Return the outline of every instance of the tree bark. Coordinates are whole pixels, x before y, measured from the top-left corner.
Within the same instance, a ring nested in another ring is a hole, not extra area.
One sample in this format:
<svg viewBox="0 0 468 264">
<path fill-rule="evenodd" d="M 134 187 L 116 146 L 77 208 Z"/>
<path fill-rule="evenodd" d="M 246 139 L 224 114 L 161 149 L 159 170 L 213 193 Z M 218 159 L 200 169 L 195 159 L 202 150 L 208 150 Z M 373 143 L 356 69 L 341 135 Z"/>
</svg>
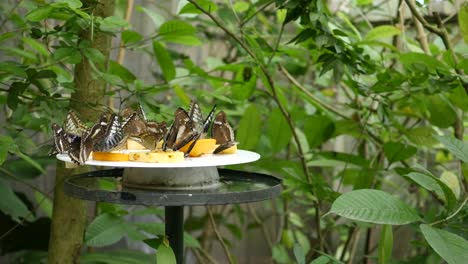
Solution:
<svg viewBox="0 0 468 264">
<path fill-rule="evenodd" d="M 87 202 L 67 196 L 63 191 L 63 184 L 64 180 L 73 175 L 84 172 L 88 170 L 86 166 L 82 166 L 75 169 L 71 169 L 65 168 L 65 163 L 58 161 L 56 168 L 56 183 L 54 193 L 54 201 L 49 248 L 48 263 L 53 264 L 59 264 L 78 263 L 82 247 L 87 215 Z M 70 108 L 77 112 L 80 117 L 87 121 L 96 121 L 100 111 L 95 111 L 105 104 L 105 94 L 106 86 L 103 80 L 94 79 L 92 75 L 92 69 L 87 58 L 83 57 L 82 62 L 75 66 L 74 81 L 76 89 L 71 96 L 70 103 Z M 111 35 L 94 31 L 94 34 L 89 30 L 82 32 L 80 39 L 90 41 L 91 47 L 100 50 L 103 54 L 105 58 L 109 58 L 109 52 L 111 44 Z M 82 1 L 87 12 L 96 16 L 106 17 L 112 15 L 114 10 L 114 0 L 102 0 L 98 1 L 88 0 Z M 101 65 L 97 65 L 100 70 L 105 70 L 107 63 Z"/>
</svg>

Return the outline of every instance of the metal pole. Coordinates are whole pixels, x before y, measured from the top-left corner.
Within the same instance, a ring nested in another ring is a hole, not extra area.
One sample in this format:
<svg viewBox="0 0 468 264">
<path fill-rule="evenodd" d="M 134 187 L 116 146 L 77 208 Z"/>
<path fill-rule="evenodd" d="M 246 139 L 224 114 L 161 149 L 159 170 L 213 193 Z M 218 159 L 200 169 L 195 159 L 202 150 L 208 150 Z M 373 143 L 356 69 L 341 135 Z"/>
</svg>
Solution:
<svg viewBox="0 0 468 264">
<path fill-rule="evenodd" d="M 165 206 L 165 233 L 168 238 L 170 245 L 173 250 L 178 264 L 183 264 L 184 260 L 184 245 L 183 236 L 184 232 L 183 225 L 184 217 L 183 206 Z"/>
</svg>

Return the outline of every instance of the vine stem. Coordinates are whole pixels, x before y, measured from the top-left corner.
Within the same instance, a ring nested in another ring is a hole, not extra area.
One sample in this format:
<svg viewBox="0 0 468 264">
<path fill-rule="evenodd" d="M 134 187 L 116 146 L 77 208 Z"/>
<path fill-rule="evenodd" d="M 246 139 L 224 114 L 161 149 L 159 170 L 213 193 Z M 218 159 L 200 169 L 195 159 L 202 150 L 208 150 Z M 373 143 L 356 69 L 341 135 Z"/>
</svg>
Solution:
<svg viewBox="0 0 468 264">
<path fill-rule="evenodd" d="M 463 208 L 468 201 L 468 197 L 466 197 L 459 207 L 454 213 L 447 217 L 438 221 L 434 222 L 428 225 L 435 225 L 449 220 L 458 214 Z"/>
<path fill-rule="evenodd" d="M 233 264 L 234 262 L 234 261 L 227 246 L 223 240 L 223 239 L 217 228 L 213 215 L 210 208 L 208 207 L 207 206 L 207 210 L 209 217 L 210 221 L 216 236 L 220 243 L 227 257 L 230 264 Z"/>
<path fill-rule="evenodd" d="M 271 96 L 277 105 L 280 111 L 285 118 L 290 129 L 295 143 L 296 143 L 298 153 L 303 171 L 305 175 L 307 183 L 312 185 L 312 179 L 305 158 L 303 148 L 298 135 L 295 130 L 295 126 L 289 114 L 286 109 L 281 103 L 277 94 L 276 87 L 272 77 L 263 61 L 259 60 L 256 55 L 247 45 L 247 44 L 221 23 L 222 22 L 212 14 L 206 10 L 193 0 L 187 0 L 199 10 L 206 15 L 221 29 L 244 49 L 258 65 L 266 80 L 271 90 Z M 320 214 L 320 201 L 314 201 L 314 207 L 316 215 L 316 220 L 317 238 L 319 242 L 319 248 L 323 250 L 323 244 L 320 226 L 321 221 Z M 312 191 L 315 196 L 316 191 L 314 187 Z"/>
</svg>

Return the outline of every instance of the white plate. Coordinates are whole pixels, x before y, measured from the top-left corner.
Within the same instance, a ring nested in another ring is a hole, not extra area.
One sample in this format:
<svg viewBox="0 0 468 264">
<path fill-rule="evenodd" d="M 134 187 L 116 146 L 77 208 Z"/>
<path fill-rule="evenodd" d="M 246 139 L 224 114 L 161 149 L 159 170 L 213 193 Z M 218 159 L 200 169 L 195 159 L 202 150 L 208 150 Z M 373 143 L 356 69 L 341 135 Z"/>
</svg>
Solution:
<svg viewBox="0 0 468 264">
<path fill-rule="evenodd" d="M 247 163 L 256 161 L 261 158 L 259 154 L 251 151 L 241 150 L 237 150 L 236 154 L 227 154 L 205 155 L 198 157 L 187 157 L 184 162 L 176 163 L 151 163 L 128 161 L 103 161 L 89 160 L 84 164 L 95 166 L 124 167 L 156 168 L 174 168 L 197 167 L 208 167 L 230 165 Z M 58 154 L 57 159 L 67 162 L 71 162 L 70 157 L 66 154 Z"/>
</svg>

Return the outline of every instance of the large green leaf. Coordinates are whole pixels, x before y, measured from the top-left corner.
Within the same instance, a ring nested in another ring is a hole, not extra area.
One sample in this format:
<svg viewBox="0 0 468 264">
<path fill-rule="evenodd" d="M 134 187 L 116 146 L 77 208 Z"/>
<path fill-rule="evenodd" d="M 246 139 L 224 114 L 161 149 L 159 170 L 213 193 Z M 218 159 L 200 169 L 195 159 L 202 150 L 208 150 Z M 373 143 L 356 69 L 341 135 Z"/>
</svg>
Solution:
<svg viewBox="0 0 468 264">
<path fill-rule="evenodd" d="M 326 116 L 322 115 L 315 115 L 306 117 L 306 122 L 304 128 L 304 132 L 307 138 L 310 147 L 313 148 L 318 146 L 323 143 L 327 140 L 332 137 L 335 131 L 335 126 L 332 119 Z"/>
<path fill-rule="evenodd" d="M 409 178 L 417 184 L 429 191 L 435 192 L 437 196 L 443 199 L 446 203 L 449 211 L 455 207 L 456 203 L 456 198 L 454 194 L 450 188 L 443 182 L 439 179 L 432 175 L 428 175 L 421 173 L 417 172 L 413 172 L 406 175 L 405 176 Z"/>
<path fill-rule="evenodd" d="M 154 263 L 154 254 L 151 255 L 140 252 L 135 251 L 123 250 L 115 250 L 117 251 L 103 252 L 97 252 L 85 254 L 80 257 L 80 263 L 83 264 L 109 263 L 116 264 L 133 264 L 150 263 Z"/>
<path fill-rule="evenodd" d="M 349 219 L 379 224 L 400 225 L 406 224 L 421 220 L 421 219 L 415 210 L 399 199 L 385 192 L 379 190 L 365 189 L 348 192 L 343 194 L 335 200 L 329 213 L 333 213 Z"/>
<path fill-rule="evenodd" d="M 0 209 L 3 213 L 11 216 L 14 220 L 18 221 L 22 218 L 25 218 L 31 214 L 25 204 L 18 198 L 10 187 L 4 180 L 0 179 Z M 30 217 L 27 219 L 31 220 Z"/>
<path fill-rule="evenodd" d="M 113 244 L 123 238 L 126 233 L 125 224 L 121 218 L 117 216 L 111 215 L 106 213 L 100 215 L 94 219 L 92 223 L 88 227 L 86 231 L 85 238 L 85 242 L 88 246 L 99 247 Z"/>
<path fill-rule="evenodd" d="M 388 263 L 392 255 L 393 245 L 393 239 L 392 226 L 388 225 L 382 225 L 382 230 L 380 234 L 380 239 L 378 247 L 378 263 L 380 264 L 384 264 Z"/>
<path fill-rule="evenodd" d="M 157 248 L 156 257 L 156 264 L 176 264 L 176 259 L 173 250 L 169 247 L 168 243 L 161 243 L 159 247 Z"/>
<path fill-rule="evenodd" d="M 447 231 L 432 227 L 426 224 L 421 224 L 420 227 L 422 233 L 429 244 L 447 263 L 452 264 L 458 264 L 465 263 L 468 259 L 468 241 L 461 237 Z"/>
<path fill-rule="evenodd" d="M 387 158 L 389 162 L 394 162 L 398 161 L 405 160 L 416 154 L 417 150 L 415 147 L 397 142 L 388 142 L 384 144 L 384 153 Z"/>
<path fill-rule="evenodd" d="M 466 163 L 468 163 L 468 144 L 460 140 L 459 140 L 452 136 L 442 136 L 434 135 L 435 138 L 440 142 L 454 155 L 461 160 Z"/>
<path fill-rule="evenodd" d="M 289 128 L 287 121 L 282 114 L 280 110 L 277 108 L 272 111 L 268 120 L 268 125 L 267 134 L 271 147 L 273 153 L 277 153 L 285 149 L 289 142 L 291 137 L 291 131 Z"/>
<path fill-rule="evenodd" d="M 435 95 L 431 96 L 426 96 L 425 99 L 426 105 L 430 115 L 429 120 L 430 123 L 441 128 L 448 128 L 456 122 L 457 116 L 454 108 L 448 100 L 440 95 Z"/>
<path fill-rule="evenodd" d="M 158 35 L 162 37 L 177 36 L 181 36 L 192 35 L 196 33 L 196 31 L 195 27 L 188 23 L 180 20 L 172 20 L 166 22 L 162 24 L 159 30 Z"/>
<path fill-rule="evenodd" d="M 465 3 L 460 9 L 458 15 L 458 20 L 461 34 L 463 37 L 466 44 L 468 44 L 468 3 Z"/>
<path fill-rule="evenodd" d="M 115 75 L 119 76 L 125 83 L 130 83 L 137 79 L 136 78 L 134 74 L 129 70 L 125 67 L 114 61 L 110 61 L 109 66 L 109 73 Z"/>
<path fill-rule="evenodd" d="M 8 136 L 0 135 L 0 165 L 2 165 L 6 159 L 9 151 L 14 144 L 14 142 L 12 138 Z"/>
<path fill-rule="evenodd" d="M 262 123 L 260 114 L 256 104 L 252 104 L 248 107 L 247 107 L 242 118 L 239 123 L 239 128 L 237 129 L 237 133 L 236 140 L 239 141 L 239 148 L 244 149 L 251 150 L 255 149 L 260 139 L 262 128 Z"/>
<path fill-rule="evenodd" d="M 379 26 L 374 28 L 368 32 L 366 36 L 364 38 L 365 41 L 369 41 L 390 37 L 401 34 L 401 30 L 393 26 L 387 25 L 382 25 L 384 26 Z"/>
<path fill-rule="evenodd" d="M 38 22 L 49 17 L 50 14 L 54 11 L 54 7 L 50 6 L 51 5 L 47 5 L 35 9 L 27 14 L 26 17 L 27 20 L 35 22 Z"/>
<path fill-rule="evenodd" d="M 209 12 L 214 12 L 217 10 L 217 6 L 214 2 L 207 0 L 196 0 L 197 4 L 199 5 L 205 10 Z M 201 14 L 202 12 L 196 7 L 191 3 L 187 3 L 184 7 L 183 6 L 179 12 L 179 14 Z"/>
<path fill-rule="evenodd" d="M 157 41 L 153 41 L 153 50 L 159 65 L 165 78 L 168 82 L 174 79 L 176 75 L 176 72 L 174 64 L 172 59 L 169 53 L 166 49 L 161 43 Z"/>
</svg>

